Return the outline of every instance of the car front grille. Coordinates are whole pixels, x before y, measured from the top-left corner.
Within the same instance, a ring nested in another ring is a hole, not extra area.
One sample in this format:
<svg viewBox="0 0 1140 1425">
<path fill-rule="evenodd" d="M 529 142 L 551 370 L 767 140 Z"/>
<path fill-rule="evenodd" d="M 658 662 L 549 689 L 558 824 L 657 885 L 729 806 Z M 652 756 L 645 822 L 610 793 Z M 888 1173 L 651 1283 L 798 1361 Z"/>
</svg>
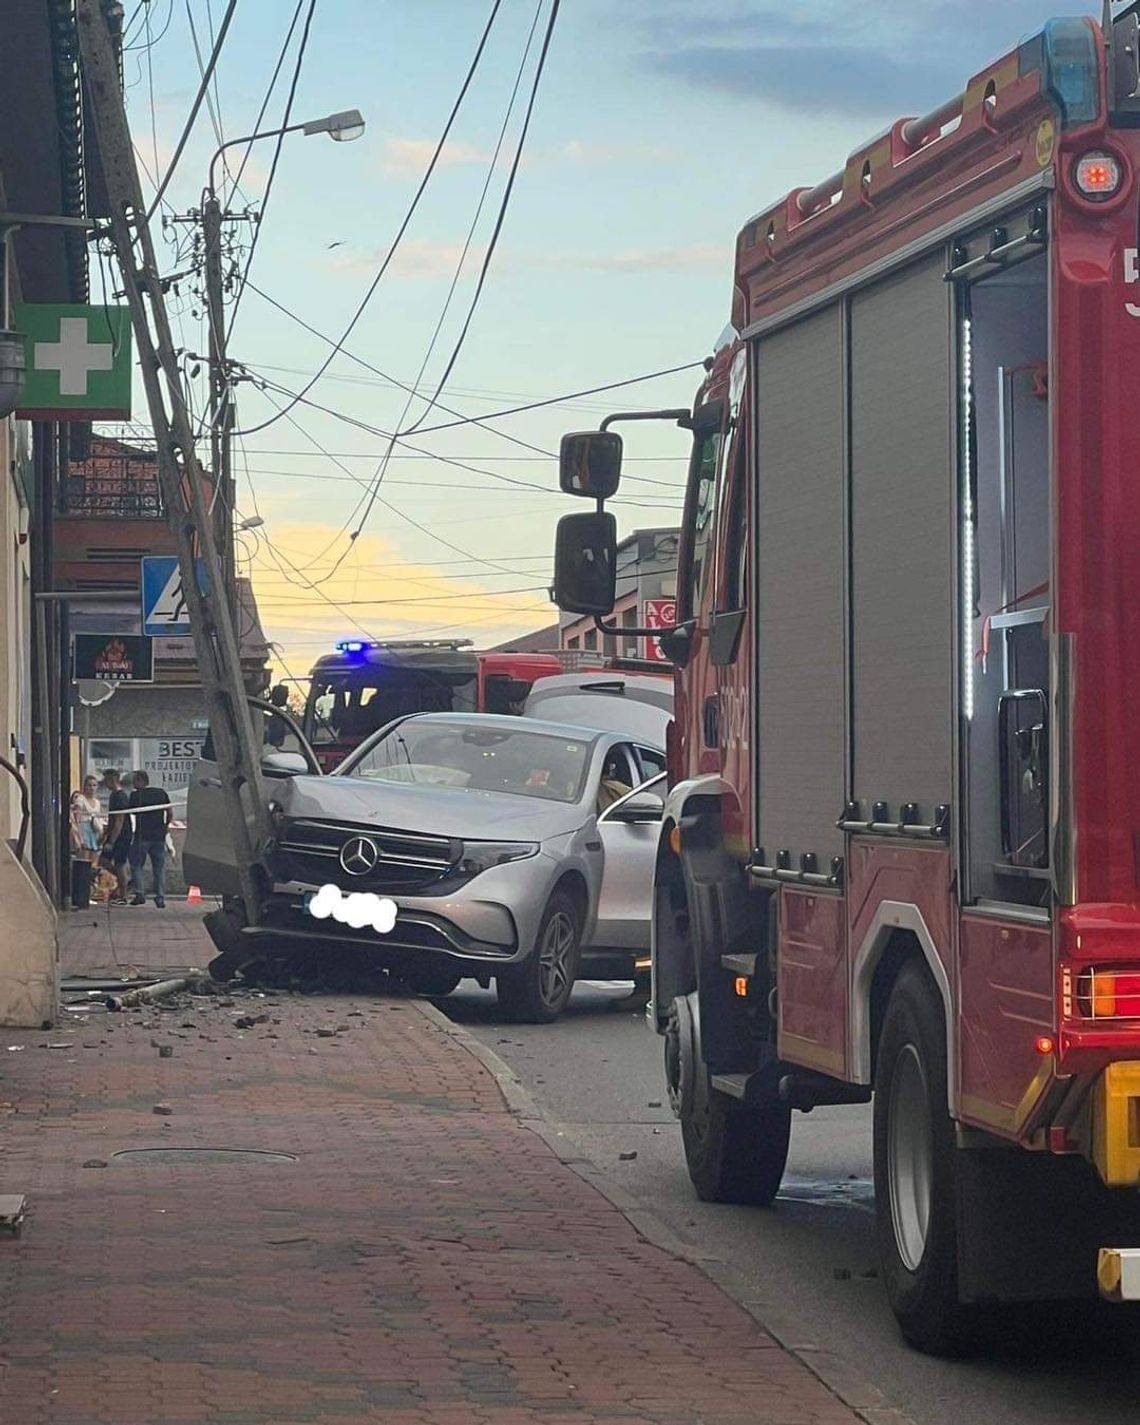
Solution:
<svg viewBox="0 0 1140 1425">
<path fill-rule="evenodd" d="M 392 893 L 421 891 L 429 888 L 451 874 L 463 854 L 461 841 L 394 829 L 306 819 L 287 821 L 278 840 L 278 871 L 287 879 L 319 884 L 331 882 L 347 889 Z M 371 859 L 368 843 L 376 850 L 375 867 L 360 874 L 351 874 L 342 863 L 342 854 L 351 843 L 364 841 L 366 859 Z"/>
</svg>

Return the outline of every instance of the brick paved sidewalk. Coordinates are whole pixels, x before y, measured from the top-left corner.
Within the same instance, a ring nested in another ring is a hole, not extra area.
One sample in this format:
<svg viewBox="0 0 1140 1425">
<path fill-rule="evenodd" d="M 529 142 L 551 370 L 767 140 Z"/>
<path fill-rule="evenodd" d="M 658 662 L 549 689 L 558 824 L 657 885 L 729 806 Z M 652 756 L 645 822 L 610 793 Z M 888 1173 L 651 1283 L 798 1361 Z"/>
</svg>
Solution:
<svg viewBox="0 0 1140 1425">
<path fill-rule="evenodd" d="M 204 930 L 201 916 L 217 902 L 192 906 L 181 898 L 168 900 L 165 909 L 160 910 L 149 901 L 144 907 L 93 905 L 87 910 L 61 912 L 59 923 L 62 969 L 65 976 L 112 976 L 138 969 L 153 973 L 193 968 L 204 969 L 217 953 Z"/>
<path fill-rule="evenodd" d="M 180 1008 L 91 1017 L 47 1033 L 0 1032 L 0 1191 L 28 1191 L 32 1210 L 22 1238 L 0 1241 L 0 1421 L 14 1425 L 253 1425 L 257 1422 L 319 1422 L 323 1425 L 634 1425 L 850 1425 L 853 1414 L 697 1270 L 640 1239 L 625 1218 L 507 1110 L 492 1078 L 456 1039 L 408 1000 L 246 993 L 231 1004 L 202 998 Z M 149 1149 L 252 1149 L 289 1156 L 280 1161 L 116 1156 Z M 76 922 L 67 928 L 65 972 L 99 959 Z M 167 921 L 191 948 L 195 939 L 185 913 Z M 269 1014 L 250 1030 L 233 1027 L 239 1014 Z"/>
</svg>

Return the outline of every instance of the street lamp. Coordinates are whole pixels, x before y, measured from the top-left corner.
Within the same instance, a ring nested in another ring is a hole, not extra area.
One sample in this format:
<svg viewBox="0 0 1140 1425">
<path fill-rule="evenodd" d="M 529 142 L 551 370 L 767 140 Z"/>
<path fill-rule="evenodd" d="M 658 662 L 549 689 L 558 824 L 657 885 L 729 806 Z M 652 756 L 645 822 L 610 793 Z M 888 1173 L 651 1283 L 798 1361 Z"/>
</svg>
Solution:
<svg viewBox="0 0 1140 1425">
<path fill-rule="evenodd" d="M 265 138 L 279 137 L 292 132 L 300 132 L 307 136 L 326 133 L 335 141 L 348 142 L 357 139 L 365 133 L 365 121 L 359 110 L 351 109 L 316 119 L 256 133 L 227 141 L 216 150 L 210 162 L 208 189 L 212 199 L 216 191 L 214 172 L 216 162 L 227 149 L 241 145 L 248 145 Z"/>
<path fill-rule="evenodd" d="M 340 143 L 362 136 L 366 124 L 359 110 L 352 109 L 226 141 L 217 148 L 209 163 L 207 189 L 201 211 L 209 336 L 211 459 L 215 499 L 219 506 L 219 541 L 222 549 L 223 581 L 232 608 L 237 606 L 232 528 L 228 525 L 233 507 L 233 484 L 230 472 L 230 434 L 234 415 L 227 368 L 222 242 L 223 210 L 216 193 L 215 166 L 227 149 L 297 132 L 309 135 L 325 133 Z"/>
</svg>

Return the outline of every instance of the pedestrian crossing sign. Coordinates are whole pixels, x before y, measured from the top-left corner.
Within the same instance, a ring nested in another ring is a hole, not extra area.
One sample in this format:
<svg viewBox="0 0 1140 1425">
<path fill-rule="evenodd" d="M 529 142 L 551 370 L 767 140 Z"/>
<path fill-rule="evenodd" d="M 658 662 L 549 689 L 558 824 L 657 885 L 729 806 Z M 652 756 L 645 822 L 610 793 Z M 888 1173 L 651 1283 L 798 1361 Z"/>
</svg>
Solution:
<svg viewBox="0 0 1140 1425">
<path fill-rule="evenodd" d="M 178 556 L 145 556 L 141 562 L 141 581 L 143 633 L 150 637 L 178 637 L 191 635 L 191 627 Z M 197 565 L 199 589 L 205 593 L 207 585 L 205 560 L 199 560 Z"/>
<path fill-rule="evenodd" d="M 24 337 L 25 391 L 17 416 L 26 419 L 59 420 L 128 419 L 131 412 L 131 381 L 132 365 L 131 326 L 127 307 L 26 303 L 15 306 L 15 328 Z"/>
</svg>

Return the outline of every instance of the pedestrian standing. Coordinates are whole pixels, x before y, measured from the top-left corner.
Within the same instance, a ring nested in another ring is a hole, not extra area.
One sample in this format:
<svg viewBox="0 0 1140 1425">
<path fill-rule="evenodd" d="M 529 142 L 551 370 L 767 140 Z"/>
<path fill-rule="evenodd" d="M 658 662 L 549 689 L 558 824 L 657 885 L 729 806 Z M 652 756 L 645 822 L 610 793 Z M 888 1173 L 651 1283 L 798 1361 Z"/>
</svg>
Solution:
<svg viewBox="0 0 1140 1425">
<path fill-rule="evenodd" d="M 102 858 L 104 863 L 110 866 L 117 880 L 117 893 L 110 898 L 112 904 L 126 904 L 129 886 L 129 865 L 132 836 L 131 817 L 127 815 L 131 796 L 123 786 L 118 770 L 111 768 L 103 771 L 103 787 L 108 791 L 108 824 L 104 841 Z"/>
<path fill-rule="evenodd" d="M 143 885 L 143 871 L 148 859 L 152 870 L 155 906 L 165 908 L 164 881 L 166 854 L 166 837 L 172 814 L 170 799 L 163 789 L 150 786 L 147 772 L 138 769 L 132 776 L 133 791 L 128 802 L 135 822 L 130 851 L 132 906 L 143 906 L 146 901 Z"/>
<path fill-rule="evenodd" d="M 73 857 L 93 863 L 97 860 L 105 829 L 103 809 L 98 796 L 98 780 L 93 774 L 85 778 L 81 789 L 73 794 L 70 804 L 70 836 Z"/>
</svg>

